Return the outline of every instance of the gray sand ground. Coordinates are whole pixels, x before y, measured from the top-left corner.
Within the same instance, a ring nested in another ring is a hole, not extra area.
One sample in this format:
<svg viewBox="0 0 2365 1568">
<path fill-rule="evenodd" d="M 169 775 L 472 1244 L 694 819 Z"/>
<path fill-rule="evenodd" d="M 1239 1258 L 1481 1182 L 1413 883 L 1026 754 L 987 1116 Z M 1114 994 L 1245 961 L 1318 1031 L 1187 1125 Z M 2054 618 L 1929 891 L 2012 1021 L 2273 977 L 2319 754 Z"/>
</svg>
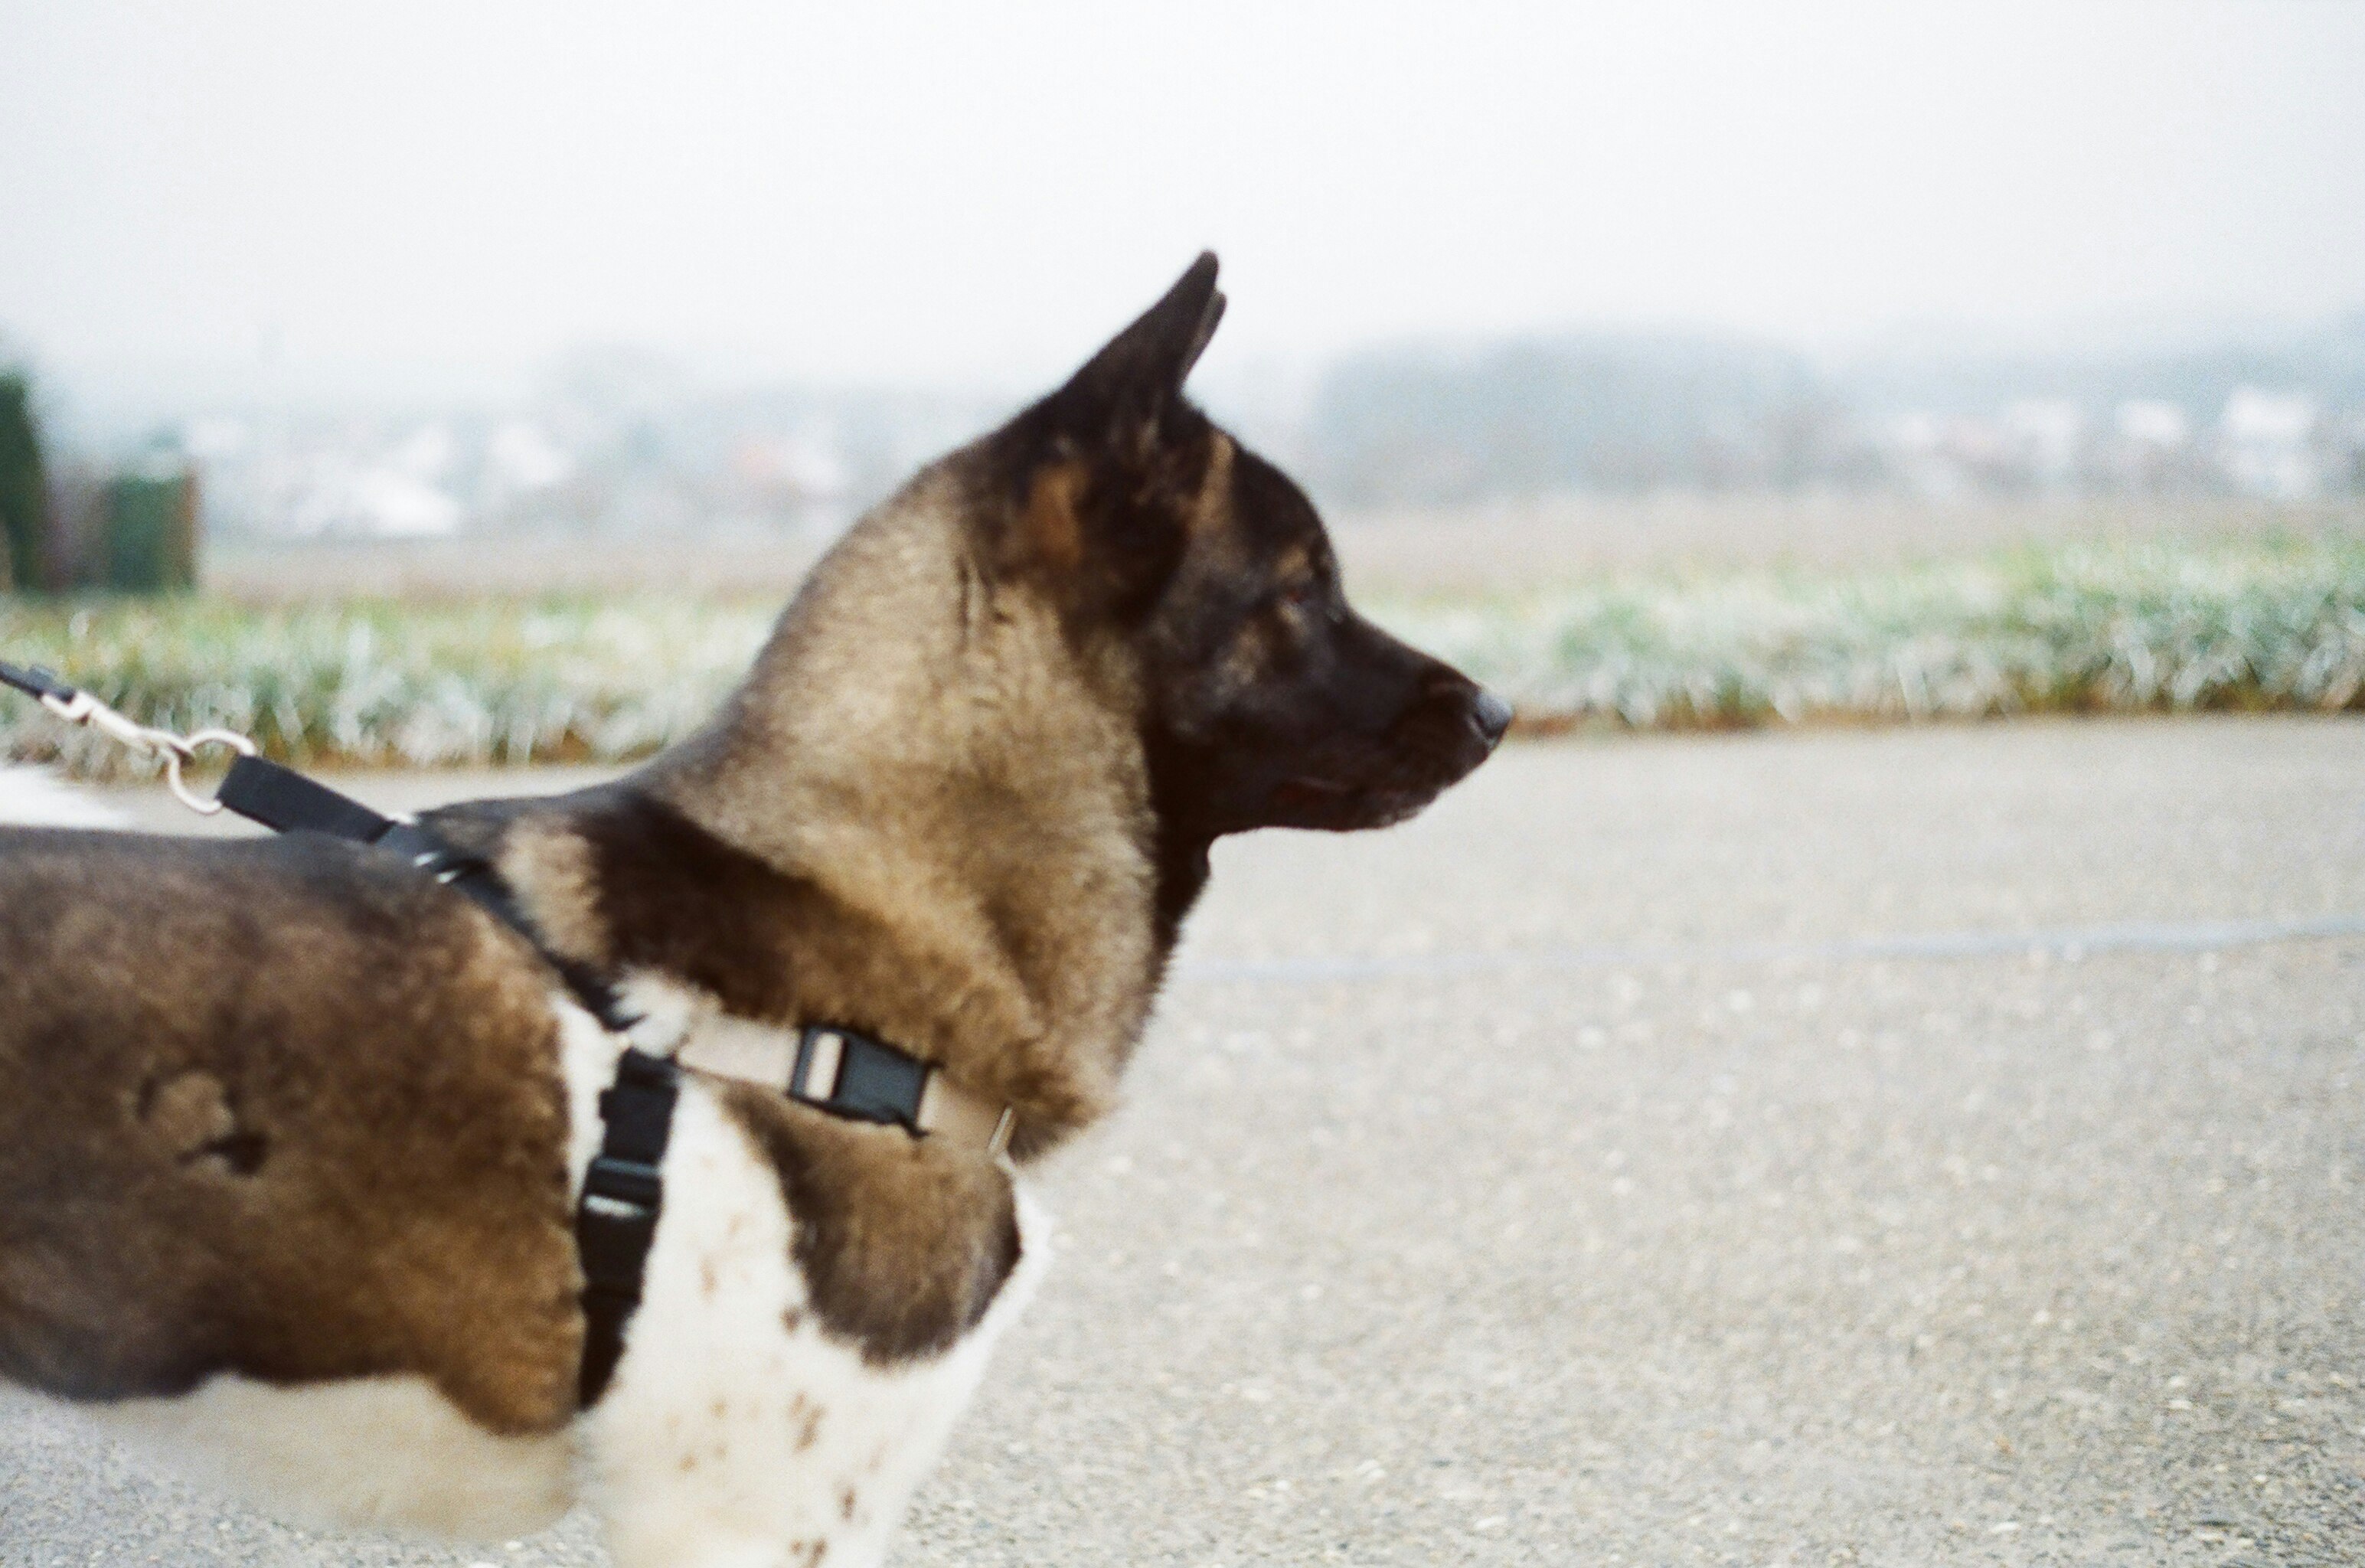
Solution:
<svg viewBox="0 0 2365 1568">
<path fill-rule="evenodd" d="M 1228 846 L 1120 1116 L 1048 1173 L 1062 1254 L 1043 1298 L 1010 1342 L 893 1560 L 905 1564 L 2365 1562 L 2365 722 L 2278 720 L 2096 722 L 1518 746 L 1421 822 L 1362 840 L 1277 835 Z M 0 1406 L 0 1564 L 597 1562 L 583 1519 L 530 1541 L 453 1554 L 308 1537 L 144 1475 L 50 1412 Z M 388 780 L 401 802 L 455 781 Z"/>
</svg>

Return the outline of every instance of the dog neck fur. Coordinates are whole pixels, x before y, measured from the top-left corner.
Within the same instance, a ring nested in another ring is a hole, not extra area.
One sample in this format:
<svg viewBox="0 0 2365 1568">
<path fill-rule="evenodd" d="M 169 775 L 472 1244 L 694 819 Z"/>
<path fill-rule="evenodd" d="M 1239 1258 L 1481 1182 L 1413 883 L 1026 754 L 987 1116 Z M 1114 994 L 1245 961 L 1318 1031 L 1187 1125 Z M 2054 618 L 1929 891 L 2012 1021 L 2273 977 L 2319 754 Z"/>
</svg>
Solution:
<svg viewBox="0 0 2365 1568">
<path fill-rule="evenodd" d="M 956 1081 L 1018 1108 L 1022 1156 L 1096 1118 L 1113 1103 L 1117 1074 L 1144 1025 L 1165 955 L 1155 918 L 1156 834 L 1146 765 L 1123 659 L 1079 648 L 1058 607 L 1026 576 L 996 571 L 991 548 L 964 520 L 973 516 L 958 454 L 865 521 L 828 557 L 783 618 L 748 678 L 707 733 L 645 770 L 643 786 L 697 826 L 783 875 L 813 882 L 892 945 L 904 1006 L 936 1015 L 879 1025 L 894 1038 L 935 1041 Z"/>
</svg>

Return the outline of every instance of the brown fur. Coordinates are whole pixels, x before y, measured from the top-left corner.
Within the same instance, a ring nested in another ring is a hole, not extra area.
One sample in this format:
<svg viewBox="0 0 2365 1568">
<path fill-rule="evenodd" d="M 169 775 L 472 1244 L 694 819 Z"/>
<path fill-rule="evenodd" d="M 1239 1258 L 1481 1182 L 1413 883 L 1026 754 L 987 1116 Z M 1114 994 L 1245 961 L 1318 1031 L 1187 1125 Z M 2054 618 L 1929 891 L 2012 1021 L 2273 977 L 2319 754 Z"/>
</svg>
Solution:
<svg viewBox="0 0 2365 1568">
<path fill-rule="evenodd" d="M 318 841 L 241 844 L 9 833 L 0 908 L 0 1368 L 31 1385 L 85 1399 L 177 1393 L 228 1367 L 278 1383 L 420 1371 L 482 1426 L 501 1433 L 550 1429 L 572 1413 L 578 1284 L 566 1192 L 566 1115 L 553 1071 L 548 980 L 515 937 L 385 856 Z"/>
<path fill-rule="evenodd" d="M 1086 479 L 1076 464 L 1048 465 L 1035 476 L 1030 487 L 1020 540 L 1034 561 L 1056 572 L 1073 572 L 1082 564 L 1084 548 L 1082 521 L 1077 512 L 1077 494 Z"/>
<path fill-rule="evenodd" d="M 1019 1235 L 1009 1184 L 1000 1172 L 967 1154 L 913 1141 L 896 1130 L 810 1116 L 766 1090 L 738 1083 L 728 1090 L 729 1106 L 779 1172 L 786 1199 L 799 1221 L 795 1255 L 824 1327 L 881 1363 L 926 1355 L 947 1350 L 982 1316 L 1019 1257 Z"/>
</svg>

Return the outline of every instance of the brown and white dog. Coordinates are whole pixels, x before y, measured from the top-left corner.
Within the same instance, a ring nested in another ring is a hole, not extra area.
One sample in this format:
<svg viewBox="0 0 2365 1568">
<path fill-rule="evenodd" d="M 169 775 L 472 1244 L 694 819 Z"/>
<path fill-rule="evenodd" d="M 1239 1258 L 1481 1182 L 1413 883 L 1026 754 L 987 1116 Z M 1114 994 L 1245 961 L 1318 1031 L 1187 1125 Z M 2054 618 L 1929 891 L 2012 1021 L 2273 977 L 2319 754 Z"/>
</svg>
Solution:
<svg viewBox="0 0 2365 1568">
<path fill-rule="evenodd" d="M 1510 714 L 1465 678 L 1382 633 L 1348 608 L 1321 522 L 1299 489 L 1186 402 L 1182 385 L 1222 312 L 1210 256 L 1052 396 L 925 470 L 853 529 L 799 593 L 745 683 L 703 733 L 617 783 L 558 798 L 454 805 L 425 824 L 495 864 L 556 951 L 618 978 L 687 1070 L 665 1166 L 667 1201 L 614 1384 L 588 1412 L 577 1408 L 584 1321 L 571 1217 L 622 1042 L 591 1021 L 517 934 L 385 852 L 318 836 L 205 842 L 50 830 L 0 831 L 0 1375 L 96 1409 L 314 1517 L 493 1536 L 530 1530 L 588 1495 L 621 1565 L 872 1564 L 1042 1262 L 1018 1171 L 1108 1111 L 1217 836 L 1270 825 L 1354 830 L 1407 817 L 1486 757 Z M 824 1114 L 781 1092 L 797 1028 L 818 1021 L 864 1031 L 937 1067 L 955 1133 L 924 1137 Z M 1013 1116 L 1006 1158 L 972 1129 Z"/>
</svg>

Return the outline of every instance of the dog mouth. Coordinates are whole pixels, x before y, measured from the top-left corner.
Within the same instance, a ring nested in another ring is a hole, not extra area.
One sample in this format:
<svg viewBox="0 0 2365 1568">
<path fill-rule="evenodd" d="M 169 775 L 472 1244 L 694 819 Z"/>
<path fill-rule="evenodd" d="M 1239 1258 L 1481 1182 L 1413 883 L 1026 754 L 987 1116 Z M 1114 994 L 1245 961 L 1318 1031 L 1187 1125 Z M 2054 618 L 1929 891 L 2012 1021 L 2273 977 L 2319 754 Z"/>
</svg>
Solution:
<svg viewBox="0 0 2365 1568">
<path fill-rule="evenodd" d="M 1368 754 L 1348 747 L 1327 757 L 1306 757 L 1272 787 L 1265 800 L 1274 825 L 1347 830 L 1389 826 L 1415 815 L 1486 759 L 1504 731 L 1508 710 L 1497 704 L 1500 713 L 1463 721 L 1440 736 L 1432 726 L 1411 744 L 1400 742 Z"/>
<path fill-rule="evenodd" d="M 1289 812 L 1314 812 L 1343 806 L 1361 791 L 1355 787 L 1311 776 L 1298 775 L 1285 779 L 1273 790 L 1272 802 L 1276 808 Z"/>
<path fill-rule="evenodd" d="M 1290 748 L 1296 755 L 1275 759 L 1252 812 L 1261 825 L 1345 832 L 1389 826 L 1417 814 L 1486 759 L 1508 725 L 1509 708 L 1453 676 L 1453 685 L 1420 700 L 1377 734 L 1338 734 L 1322 744 Z"/>
<path fill-rule="evenodd" d="M 1337 830 L 1352 830 L 1387 826 L 1418 813 L 1440 790 L 1363 783 L 1350 783 L 1313 775 L 1295 775 L 1283 780 L 1272 790 L 1269 803 L 1279 825 Z"/>
</svg>

